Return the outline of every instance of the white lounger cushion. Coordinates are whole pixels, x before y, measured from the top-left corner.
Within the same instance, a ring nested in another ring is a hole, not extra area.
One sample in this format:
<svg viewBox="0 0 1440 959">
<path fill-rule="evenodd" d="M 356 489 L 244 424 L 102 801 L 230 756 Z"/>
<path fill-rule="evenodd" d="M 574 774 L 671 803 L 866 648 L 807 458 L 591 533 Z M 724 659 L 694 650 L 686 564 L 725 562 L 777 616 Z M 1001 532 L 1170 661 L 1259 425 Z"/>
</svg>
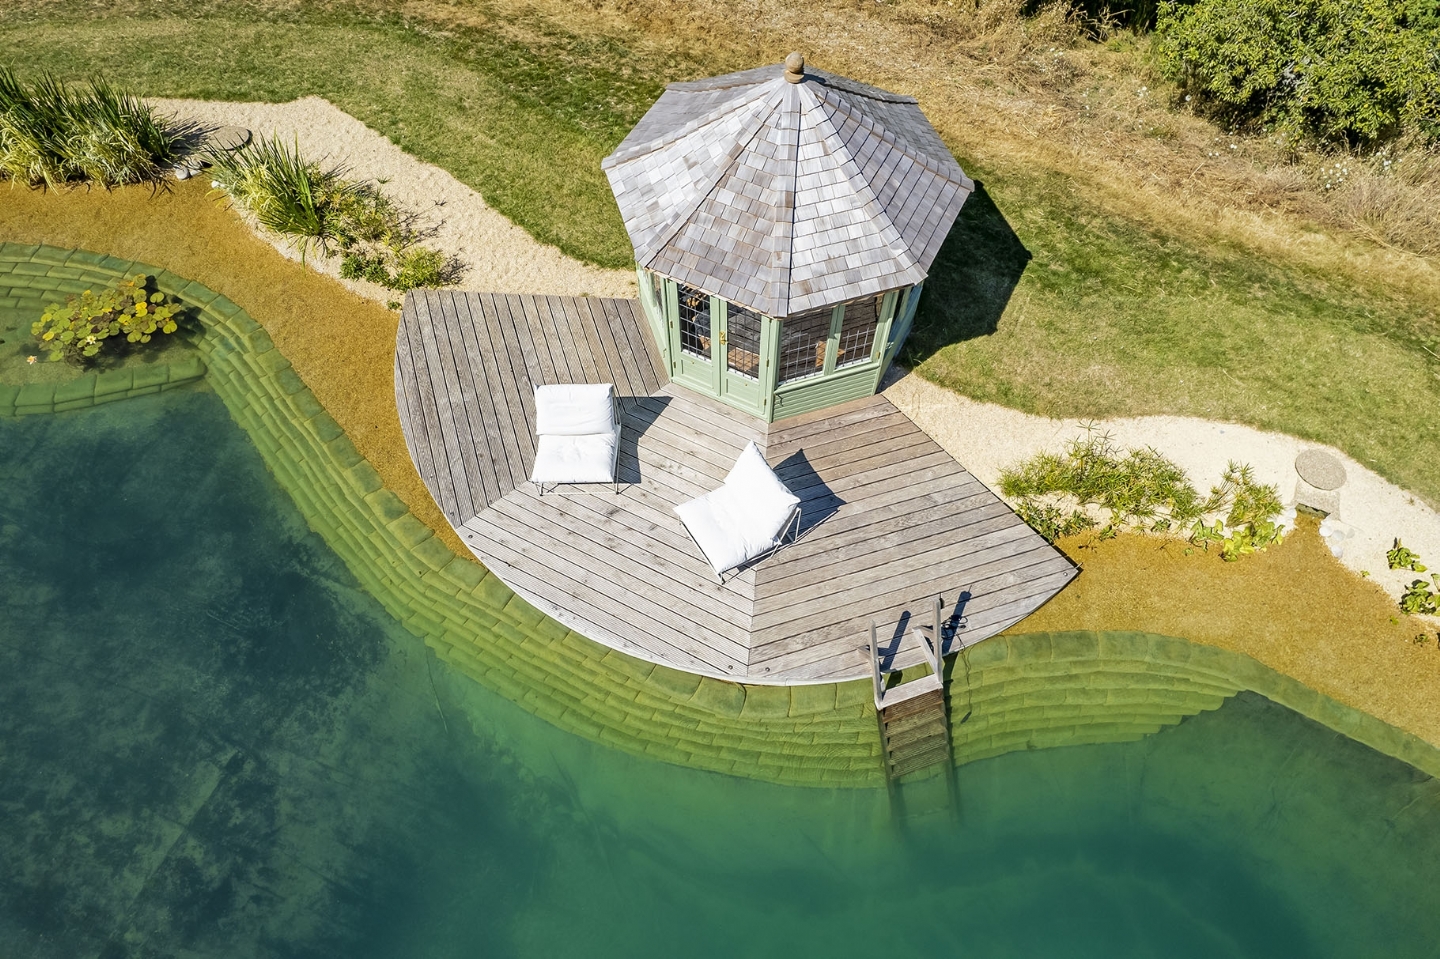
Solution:
<svg viewBox="0 0 1440 959">
<path fill-rule="evenodd" d="M 775 476 L 754 443 L 749 443 L 721 488 L 674 508 L 717 574 L 730 570 L 775 548 L 786 523 L 799 501 Z"/>
<path fill-rule="evenodd" d="M 537 386 L 535 390 L 536 414 L 536 434 L 542 436 L 575 436 L 612 433 L 614 422 L 613 384 L 565 384 Z"/>
<path fill-rule="evenodd" d="M 740 494 L 749 514 L 748 525 L 773 539 L 778 536 L 794 508 L 800 502 L 778 478 L 770 467 L 754 442 L 748 443 L 725 479 L 724 487 L 733 489 Z"/>
<path fill-rule="evenodd" d="M 530 481 L 541 484 L 609 483 L 614 481 L 614 466 L 618 435 L 613 430 L 613 425 L 607 424 L 607 432 L 587 435 L 541 435 L 537 437 L 536 458 Z"/>
</svg>

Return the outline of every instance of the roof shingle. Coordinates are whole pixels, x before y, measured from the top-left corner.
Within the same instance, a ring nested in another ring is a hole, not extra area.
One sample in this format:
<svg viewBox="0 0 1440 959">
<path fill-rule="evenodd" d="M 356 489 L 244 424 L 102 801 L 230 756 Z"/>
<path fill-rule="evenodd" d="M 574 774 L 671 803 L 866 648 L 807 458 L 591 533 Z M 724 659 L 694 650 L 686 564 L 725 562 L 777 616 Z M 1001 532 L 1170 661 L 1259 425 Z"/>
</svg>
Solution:
<svg viewBox="0 0 1440 959">
<path fill-rule="evenodd" d="M 785 81 L 783 64 L 688 83 L 672 84 L 604 164 L 640 265 L 767 315 L 783 317 L 850 299 L 923 281 L 940 245 L 974 187 L 912 99 L 809 68 L 799 84 Z"/>
</svg>

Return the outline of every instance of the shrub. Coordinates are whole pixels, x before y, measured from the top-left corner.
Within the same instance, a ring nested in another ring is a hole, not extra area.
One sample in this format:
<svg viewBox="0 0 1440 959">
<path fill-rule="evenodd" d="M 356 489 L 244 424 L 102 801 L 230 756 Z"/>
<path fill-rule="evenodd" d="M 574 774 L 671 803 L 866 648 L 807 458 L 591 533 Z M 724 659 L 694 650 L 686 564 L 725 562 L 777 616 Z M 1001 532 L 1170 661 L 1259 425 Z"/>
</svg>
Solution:
<svg viewBox="0 0 1440 959">
<path fill-rule="evenodd" d="M 1440 134 L 1440 15 L 1428 0 L 1201 0 L 1191 3 L 1163 3 L 1158 17 L 1156 54 L 1162 70 L 1213 112 L 1236 125 L 1264 124 L 1294 137 L 1355 144 L 1373 144 L 1415 128 L 1431 139 Z"/>
<path fill-rule="evenodd" d="M 1092 510 L 1108 510 L 1109 516 L 1099 535 L 1106 539 L 1127 528 L 1155 532 L 1178 531 L 1190 525 L 1190 541 L 1207 549 L 1218 544 L 1222 558 L 1229 561 L 1263 549 L 1281 538 L 1285 527 L 1276 521 L 1282 510 L 1277 487 L 1255 483 L 1251 467 L 1230 462 L 1220 482 L 1203 502 L 1181 468 L 1151 448 L 1125 451 L 1115 446 L 1109 436 L 1090 431 L 1070 443 L 1062 454 L 1041 453 L 1025 463 L 1001 472 L 1000 492 L 1015 502 L 1018 515 L 1049 541 L 1101 525 Z M 1208 525 L 1205 516 L 1215 517 Z"/>
<path fill-rule="evenodd" d="M 418 245 L 419 236 L 408 216 L 374 186 L 348 180 L 342 167 L 327 168 L 302 158 L 298 152 L 274 138 L 211 156 L 212 177 L 218 188 L 256 218 L 264 229 L 295 239 L 303 256 L 312 248 L 319 248 L 324 255 L 339 254 L 341 277 L 365 280 L 402 292 L 420 286 L 439 286 L 448 282 L 448 263 L 440 252 Z"/>
<path fill-rule="evenodd" d="M 105 349 L 121 342 L 118 338 L 122 335 L 126 344 L 148 344 L 156 334 L 173 334 L 178 328 L 176 317 L 179 308 L 161 293 L 149 289 L 150 278 L 142 273 L 97 294 L 89 289 L 79 296 L 71 295 L 64 305 L 52 304 L 32 326 L 31 332 L 49 352 L 49 361 L 67 360 L 82 364 L 92 361 Z"/>
<path fill-rule="evenodd" d="M 1440 579 L 1440 575 L 1432 574 L 1431 578 L 1434 588 L 1423 579 L 1417 579 L 1411 582 L 1402 596 L 1399 604 L 1401 611 L 1410 614 L 1436 615 L 1440 610 Z"/>
<path fill-rule="evenodd" d="M 1389 569 L 1394 570 L 1404 569 L 1416 572 L 1425 572 L 1428 568 L 1421 563 L 1419 555 L 1413 551 L 1403 546 L 1399 538 L 1395 538 L 1392 550 L 1387 551 L 1387 562 Z"/>
<path fill-rule="evenodd" d="M 47 74 L 29 86 L 22 84 L 12 71 L 0 67 L 0 178 L 10 178 L 36 187 L 91 180 L 107 187 L 158 180 L 175 160 L 177 149 L 175 133 L 138 99 L 118 93 L 102 79 L 91 79 L 86 90 L 72 91 Z"/>
<path fill-rule="evenodd" d="M 1188 481 L 1183 470 L 1150 448 L 1125 452 L 1117 448 L 1108 435 L 1092 432 L 1071 442 L 1062 454 L 1042 453 L 1020 466 L 1002 471 L 1000 485 L 1003 495 L 1020 503 L 1022 515 L 1028 510 L 1047 526 L 1075 531 L 1099 524 L 1083 509 L 1073 509 L 1062 520 L 1055 498 L 1073 500 L 1081 507 L 1097 507 L 1109 511 L 1109 519 L 1102 532 L 1109 535 L 1121 528 L 1139 526 L 1161 531 L 1190 522 L 1201 514 L 1199 496 Z"/>
</svg>

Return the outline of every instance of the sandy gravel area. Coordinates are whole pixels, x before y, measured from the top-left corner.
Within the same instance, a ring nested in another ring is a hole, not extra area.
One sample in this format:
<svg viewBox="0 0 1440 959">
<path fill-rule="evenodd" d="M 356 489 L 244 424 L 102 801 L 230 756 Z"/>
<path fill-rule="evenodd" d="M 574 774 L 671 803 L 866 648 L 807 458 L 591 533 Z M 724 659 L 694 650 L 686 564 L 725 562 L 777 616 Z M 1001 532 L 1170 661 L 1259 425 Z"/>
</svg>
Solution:
<svg viewBox="0 0 1440 959">
<path fill-rule="evenodd" d="M 1385 554 L 1398 536 L 1433 569 L 1440 570 L 1440 514 L 1410 493 L 1390 483 L 1338 450 L 1282 434 L 1265 432 L 1246 426 L 1185 417 L 1155 416 L 1098 421 L 1058 420 L 1023 413 L 993 404 L 976 402 L 908 373 L 894 378 L 884 394 L 983 482 L 995 489 L 1001 470 L 1044 450 L 1059 451 L 1089 423 L 1108 433 L 1124 448 L 1152 447 L 1185 469 L 1201 494 L 1218 482 L 1229 460 L 1251 465 L 1259 482 L 1276 484 L 1286 504 L 1293 500 L 1299 480 L 1294 460 L 1305 449 L 1321 449 L 1335 456 L 1344 466 L 1347 480 L 1339 490 L 1339 508 L 1328 543 L 1344 564 L 1357 572 L 1365 571 L 1397 599 L 1417 573 L 1389 570 Z"/>
<path fill-rule="evenodd" d="M 616 296 L 635 296 L 635 277 L 628 271 L 595 269 L 537 241 L 487 205 L 479 194 L 438 167 L 418 160 L 323 99 L 309 96 L 286 104 L 236 103 L 158 99 L 149 101 L 162 111 L 207 127 L 242 126 L 261 136 L 275 134 L 298 145 L 306 156 L 345 166 L 354 178 L 383 181 L 385 191 L 435 228 L 428 242 L 458 259 L 463 266 L 461 288 L 494 292 Z M 1288 504 L 1298 488 L 1294 460 L 1305 449 L 1320 448 L 1339 458 L 1347 473 L 1328 545 L 1350 569 L 1366 572 L 1396 598 L 1417 574 L 1388 569 L 1385 554 L 1397 537 L 1440 570 L 1440 513 L 1337 450 L 1281 434 L 1194 418 L 1155 416 L 1095 422 L 1125 448 L 1151 446 L 1183 467 L 1202 494 L 1217 481 L 1229 460 L 1250 464 L 1261 482 L 1276 484 Z M 909 374 L 893 376 L 885 395 L 989 487 L 997 487 L 1000 470 L 1043 450 L 1058 450 L 1084 430 L 1082 420 L 1054 420 L 971 400 Z M 382 303 L 396 299 L 395 293 L 364 282 L 342 281 L 360 294 Z M 294 260 L 300 256 L 276 237 L 263 237 Z M 323 272 L 337 275 L 337 263 L 308 261 Z"/>
<path fill-rule="evenodd" d="M 461 288 L 495 292 L 629 297 L 636 295 L 636 280 L 631 271 L 602 269 L 585 265 L 538 241 L 487 205 L 481 195 L 442 169 L 407 154 L 389 140 L 321 98 L 312 96 L 283 104 L 245 103 L 159 99 L 147 100 L 159 111 L 207 128 L 240 125 L 259 137 L 277 135 L 288 144 L 297 143 L 303 157 L 347 168 L 350 179 L 375 181 L 401 206 L 420 216 L 422 224 L 435 230 L 424 242 L 455 257 L 462 266 Z M 396 293 L 365 281 L 341 280 L 353 291 L 383 304 L 400 298 Z M 306 262 L 338 279 L 338 262 L 310 255 Z M 299 260 L 299 253 L 277 237 L 261 234 L 286 256 Z"/>
</svg>

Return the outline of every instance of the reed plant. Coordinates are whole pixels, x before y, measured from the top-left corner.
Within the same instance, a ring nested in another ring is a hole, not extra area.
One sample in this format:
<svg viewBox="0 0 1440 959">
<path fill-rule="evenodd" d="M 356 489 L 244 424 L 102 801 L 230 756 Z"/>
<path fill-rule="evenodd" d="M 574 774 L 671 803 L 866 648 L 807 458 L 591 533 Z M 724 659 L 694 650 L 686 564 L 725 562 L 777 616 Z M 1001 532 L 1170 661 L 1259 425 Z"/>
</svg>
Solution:
<svg viewBox="0 0 1440 959">
<path fill-rule="evenodd" d="M 298 149 L 274 137 L 255 141 L 235 151 L 217 151 L 207 157 L 215 186 L 255 219 L 262 228 L 293 240 L 303 257 L 314 249 L 326 256 L 339 255 L 341 275 L 348 279 L 364 279 L 401 292 L 421 286 L 438 286 L 446 283 L 451 272 L 446 258 L 437 251 L 419 245 L 420 234 L 412 218 L 372 184 L 349 180 L 343 167 L 322 165 L 304 158 Z"/>
<path fill-rule="evenodd" d="M 177 136 L 172 128 L 139 99 L 119 92 L 101 78 L 92 78 L 84 88 L 69 88 L 47 73 L 27 85 L 12 71 L 0 66 L 0 176 L 37 187 L 89 181 L 108 187 L 159 180 L 177 157 Z"/>
<path fill-rule="evenodd" d="M 1123 451 L 1109 435 L 1088 428 L 1085 435 L 1072 441 L 1062 453 L 1043 452 L 1001 473 L 1000 491 L 1014 503 L 1020 516 L 1049 541 L 1099 526 L 1101 538 L 1109 538 L 1122 531 L 1180 532 L 1188 528 L 1190 542 L 1203 548 L 1218 545 L 1222 558 L 1228 561 L 1262 550 L 1282 537 L 1285 525 L 1277 520 L 1283 509 L 1276 486 L 1256 482 L 1252 467 L 1230 461 L 1220 480 L 1203 500 L 1182 468 L 1151 448 Z"/>
<path fill-rule="evenodd" d="M 301 156 L 297 144 L 293 149 L 277 137 L 258 139 L 235 151 L 217 151 L 207 156 L 211 176 L 216 185 L 264 228 L 293 239 L 304 256 L 315 246 L 325 253 L 331 252 L 340 232 L 338 210 L 352 200 L 360 190 L 359 186 L 346 180 L 342 168 L 322 166 Z"/>
</svg>

